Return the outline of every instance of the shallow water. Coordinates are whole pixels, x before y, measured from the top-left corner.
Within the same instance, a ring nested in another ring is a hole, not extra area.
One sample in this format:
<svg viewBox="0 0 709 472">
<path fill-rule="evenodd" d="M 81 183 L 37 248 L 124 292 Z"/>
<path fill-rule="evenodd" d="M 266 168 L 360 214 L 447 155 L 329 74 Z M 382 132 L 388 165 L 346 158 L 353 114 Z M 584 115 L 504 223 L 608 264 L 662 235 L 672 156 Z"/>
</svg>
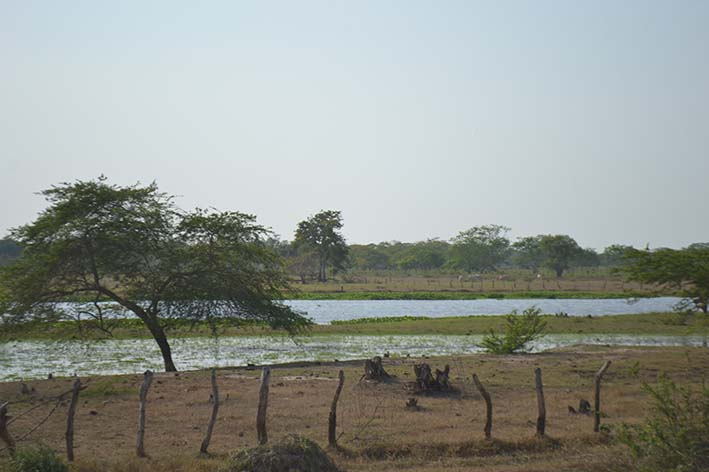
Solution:
<svg viewBox="0 0 709 472">
<path fill-rule="evenodd" d="M 346 320 L 370 317 L 417 316 L 442 317 L 476 315 L 497 315 L 509 313 L 513 310 L 521 311 L 532 306 L 540 308 L 543 313 L 550 314 L 565 312 L 571 316 L 633 314 L 672 311 L 673 306 L 679 302 L 681 298 L 671 297 L 655 297 L 657 298 L 625 299 L 488 299 L 466 300 L 292 300 L 285 302 L 296 310 L 303 311 L 318 324 L 327 324 L 335 320 Z"/>
<path fill-rule="evenodd" d="M 360 359 L 382 354 L 386 350 L 397 356 L 454 355 L 479 352 L 480 336 L 410 335 L 362 336 L 328 335 L 292 339 L 285 337 L 226 337 L 216 340 L 212 338 L 185 338 L 172 340 L 174 360 L 181 371 L 213 367 L 242 366 L 248 363 L 261 364 L 273 364 L 297 361 L 324 361 Z M 46 378 L 49 372 L 56 376 L 130 374 L 141 373 L 147 369 L 161 371 L 163 366 L 157 345 L 150 338 L 94 341 L 17 341 L 0 344 L 0 381 L 22 380 Z M 594 335 L 565 334 L 547 336 L 531 346 L 536 352 L 559 347 L 580 344 L 643 346 L 701 346 L 705 338 L 697 336 Z"/>
<path fill-rule="evenodd" d="M 328 324 L 333 321 L 378 317 L 413 316 L 444 317 L 478 315 L 503 315 L 515 310 L 520 312 L 534 305 L 546 314 L 566 313 L 570 316 L 597 316 L 627 314 L 637 314 L 670 311 L 682 299 L 674 297 L 656 297 L 635 299 L 488 299 L 466 300 L 286 300 L 286 304 L 301 312 L 318 324 Z M 133 317 L 124 311 L 111 309 L 114 304 L 103 304 L 108 317 Z M 76 312 L 87 305 L 76 303 L 63 303 L 58 306 L 76 317 Z"/>
</svg>

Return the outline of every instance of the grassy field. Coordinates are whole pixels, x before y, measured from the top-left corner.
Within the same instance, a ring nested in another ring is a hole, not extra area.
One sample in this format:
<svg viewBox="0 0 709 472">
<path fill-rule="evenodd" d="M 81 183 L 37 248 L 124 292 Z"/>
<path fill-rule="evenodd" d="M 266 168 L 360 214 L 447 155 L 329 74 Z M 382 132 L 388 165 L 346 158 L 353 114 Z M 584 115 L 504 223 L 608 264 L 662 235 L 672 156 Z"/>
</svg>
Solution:
<svg viewBox="0 0 709 472">
<path fill-rule="evenodd" d="M 673 313 L 651 313 L 642 314 L 589 317 L 564 317 L 544 315 L 547 325 L 546 332 L 550 334 L 565 333 L 604 334 L 673 335 L 706 334 L 709 330 L 709 317 L 700 314 L 692 315 Z M 436 318 L 414 317 L 375 318 L 339 322 L 329 325 L 313 325 L 308 332 L 312 334 L 381 335 L 415 335 L 438 334 L 452 335 L 485 334 L 491 329 L 500 330 L 505 324 L 505 316 L 477 316 Z M 90 324 L 84 323 L 80 332 L 76 323 L 59 322 L 55 323 L 30 323 L 4 329 L 0 334 L 0 341 L 31 339 L 99 339 L 107 337 L 106 333 L 91 328 Z M 216 331 L 219 336 L 288 335 L 284 332 L 254 325 L 238 326 L 219 324 Z M 151 336 L 140 320 L 116 320 L 112 337 L 117 339 L 136 338 L 147 338 Z M 203 323 L 197 324 L 181 321 L 168 330 L 169 337 L 213 336 L 212 328 Z"/>
<path fill-rule="evenodd" d="M 624 298 L 635 296 L 671 295 L 675 292 L 670 288 L 624 281 L 621 277 L 603 272 L 599 274 L 595 272 L 572 274 L 560 279 L 549 277 L 538 278 L 515 272 L 510 274 L 504 274 L 500 280 L 496 274 L 473 280 L 464 275 L 461 280 L 457 274 L 418 274 L 408 275 L 380 273 L 370 273 L 355 275 L 345 275 L 325 283 L 309 283 L 303 284 L 293 281 L 293 291 L 286 294 L 290 298 L 323 299 L 387 299 L 391 298 L 434 299 L 504 298 Z"/>
<path fill-rule="evenodd" d="M 709 369 L 709 350 L 702 348 L 626 348 L 578 347 L 571 349 L 532 355 L 501 356 L 479 355 L 425 359 L 435 369 L 449 363 L 455 394 L 418 397 L 419 411 L 405 408 L 405 402 L 412 394 L 407 385 L 413 378 L 413 364 L 423 359 L 385 359 L 385 369 L 396 377 L 386 384 L 361 381 L 361 362 L 303 364 L 273 367 L 268 418 L 270 440 L 295 432 L 326 445 L 328 413 L 340 368 L 347 377 L 338 410 L 339 443 L 344 450 L 330 452 L 339 466 L 348 471 L 546 471 L 550 470 L 599 472 L 632 468 L 626 448 L 615 440 L 620 424 L 642 422 L 648 413 L 648 396 L 642 389 L 643 383 L 654 383 L 664 372 L 677 383 L 699 385 Z M 146 448 L 149 459 L 135 459 L 136 416 L 140 375 L 82 378 L 89 388 L 82 392 L 76 418 L 76 463 L 71 469 L 76 472 L 119 472 L 216 471 L 231 452 L 256 444 L 255 422 L 259 371 L 240 368 L 219 369 L 218 379 L 223 400 L 208 456 L 197 454 L 211 410 L 208 371 L 157 374 L 150 392 L 147 410 Z M 24 415 L 20 413 L 69 388 L 73 378 L 28 382 L 34 393 L 22 395 L 19 383 L 0 383 L 0 398 L 11 402 L 10 413 L 19 417 L 9 428 L 18 438 L 40 421 L 52 407 L 51 403 Z M 613 362 L 603 381 L 602 408 L 606 433 L 593 433 L 591 417 L 567 415 L 567 405 L 577 406 L 581 398 L 592 400 L 592 376 L 606 359 Z M 63 404 L 30 438 L 63 452 L 63 445 L 67 404 Z M 533 370 L 542 368 L 547 408 L 547 439 L 535 439 L 536 402 Z M 493 440 L 483 439 L 484 404 L 470 380 L 475 372 L 492 395 L 494 409 Z M 0 471 L 8 456 L 0 452 Z"/>
</svg>

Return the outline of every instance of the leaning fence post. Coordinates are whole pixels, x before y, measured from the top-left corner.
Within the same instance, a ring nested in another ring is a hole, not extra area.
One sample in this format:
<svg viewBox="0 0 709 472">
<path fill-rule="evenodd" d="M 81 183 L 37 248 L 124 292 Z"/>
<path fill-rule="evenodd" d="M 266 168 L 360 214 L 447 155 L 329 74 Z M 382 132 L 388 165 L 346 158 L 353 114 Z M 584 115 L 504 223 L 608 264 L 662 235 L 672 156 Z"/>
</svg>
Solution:
<svg viewBox="0 0 709 472">
<path fill-rule="evenodd" d="M 214 425 L 215 425 L 217 418 L 219 406 L 219 396 L 216 375 L 216 369 L 213 368 L 211 371 L 211 379 L 212 393 L 213 407 L 211 417 L 208 426 L 206 435 L 201 445 L 200 450 L 201 453 L 207 453 L 208 447 L 211 440 Z"/>
<path fill-rule="evenodd" d="M 332 447 L 336 447 L 337 440 L 336 435 L 336 422 L 337 424 L 336 413 L 337 405 L 343 386 L 345 378 L 344 373 L 341 369 L 338 376 L 339 381 L 331 406 L 329 417 L 328 440 L 328 444 Z"/>
<path fill-rule="evenodd" d="M 485 438 L 489 440 L 491 436 L 492 424 L 492 403 L 491 398 L 489 394 L 483 386 L 479 380 L 476 374 L 473 374 L 473 380 L 477 388 L 485 401 L 486 405 L 486 423 L 484 428 Z"/>
<path fill-rule="evenodd" d="M 602 377 L 611 364 L 611 360 L 605 362 L 598 372 L 596 374 L 594 380 L 594 432 L 599 432 L 600 428 L 600 418 L 601 414 L 600 409 L 600 395 L 601 381 Z"/>
<path fill-rule="evenodd" d="M 7 422 L 11 417 L 7 415 L 8 410 L 7 407 L 8 403 L 3 403 L 5 404 L 0 405 L 0 437 L 6 444 L 11 456 L 14 456 L 16 449 L 16 444 L 14 440 L 11 436 L 7 428 Z"/>
<path fill-rule="evenodd" d="M 537 429 L 537 436 L 543 437 L 545 433 L 546 417 L 545 401 L 544 397 L 542 379 L 542 374 L 540 368 L 535 368 L 535 382 L 537 397 L 538 408 Z"/>
<path fill-rule="evenodd" d="M 153 377 L 153 372 L 147 369 L 144 374 L 144 379 L 139 392 L 140 403 L 139 412 L 139 416 L 137 438 L 136 444 L 138 457 L 146 457 L 144 446 L 145 420 L 146 405 L 148 390 L 151 384 Z"/>
<path fill-rule="evenodd" d="M 65 436 L 67 452 L 67 460 L 70 462 L 74 460 L 73 439 L 74 441 L 74 419 L 80 391 L 82 388 L 81 380 L 77 378 L 73 385 L 71 401 L 67 415 L 67 427 Z"/>
<path fill-rule="evenodd" d="M 264 367 L 261 374 L 259 394 L 259 399 L 257 415 L 257 431 L 258 443 L 261 445 L 268 443 L 268 437 L 266 427 L 266 417 L 268 402 L 270 371 L 269 367 Z"/>
</svg>

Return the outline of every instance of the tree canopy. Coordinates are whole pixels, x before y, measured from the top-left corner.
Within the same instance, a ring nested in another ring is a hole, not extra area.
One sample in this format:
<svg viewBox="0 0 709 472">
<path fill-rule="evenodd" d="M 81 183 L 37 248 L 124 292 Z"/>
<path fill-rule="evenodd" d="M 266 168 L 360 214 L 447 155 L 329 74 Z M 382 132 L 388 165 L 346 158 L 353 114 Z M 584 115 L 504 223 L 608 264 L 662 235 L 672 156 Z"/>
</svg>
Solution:
<svg viewBox="0 0 709 472">
<path fill-rule="evenodd" d="M 174 205 L 172 196 L 159 192 L 155 183 L 145 186 L 136 185 L 123 187 L 110 184 L 102 177 L 96 180 L 60 184 L 42 192 L 50 205 L 32 223 L 13 229 L 10 236 L 23 247 L 23 254 L 0 272 L 0 283 L 5 289 L 5 311 L 12 320 L 43 319 L 61 317 L 60 302 L 76 297 L 96 301 L 111 300 L 141 319 L 161 349 L 166 371 L 176 370 L 165 331 L 171 321 L 178 318 L 194 320 L 260 320 L 274 327 L 297 331 L 310 322 L 278 301 L 287 285 L 280 258 L 264 241 L 270 232 L 258 225 L 252 215 L 235 212 L 215 212 L 198 209 L 185 213 Z M 100 311 L 100 302 L 94 305 Z"/>
<path fill-rule="evenodd" d="M 451 254 L 453 263 L 458 268 L 471 272 L 477 271 L 482 272 L 493 271 L 507 258 L 510 243 L 505 234 L 511 229 L 498 225 L 485 225 L 477 226 L 461 232 L 452 240 Z"/>
<path fill-rule="evenodd" d="M 620 270 L 626 274 L 629 279 L 646 283 L 667 284 L 676 288 L 686 297 L 684 306 L 690 306 L 707 314 L 709 303 L 709 247 L 696 245 L 679 250 L 664 248 L 653 251 L 646 250 L 628 249 L 625 253 L 625 263 Z"/>
<path fill-rule="evenodd" d="M 583 250 L 574 239 L 567 235 L 543 235 L 539 237 L 539 244 L 544 256 L 544 265 L 549 268 L 555 271 L 557 277 L 562 277 L 564 272 L 568 269 L 584 255 Z"/>
<path fill-rule="evenodd" d="M 298 224 L 295 234 L 295 244 L 300 250 L 313 251 L 318 256 L 318 281 L 323 282 L 327 280 L 327 271 L 329 267 L 336 272 L 345 268 L 348 257 L 348 247 L 343 236 L 340 231 L 343 226 L 341 212 L 333 210 L 323 210 Z"/>
</svg>

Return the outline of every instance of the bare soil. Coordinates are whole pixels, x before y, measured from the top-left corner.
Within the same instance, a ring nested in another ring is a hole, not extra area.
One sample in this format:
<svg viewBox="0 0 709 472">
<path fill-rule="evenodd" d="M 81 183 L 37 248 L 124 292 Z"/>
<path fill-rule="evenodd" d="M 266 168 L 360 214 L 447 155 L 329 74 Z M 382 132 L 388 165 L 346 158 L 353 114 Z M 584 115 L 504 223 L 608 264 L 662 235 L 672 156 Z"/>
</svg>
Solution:
<svg viewBox="0 0 709 472">
<path fill-rule="evenodd" d="M 324 447 L 327 443 L 327 419 L 340 368 L 347 376 L 338 409 L 339 450 L 329 450 L 339 468 L 354 471 L 424 471 L 436 470 L 537 471 L 558 470 L 599 471 L 625 469 L 630 463 L 623 446 L 614 441 L 614 432 L 621 423 L 639 423 L 647 415 L 648 399 L 641 385 L 655 382 L 662 372 L 681 384 L 700 383 L 709 370 L 709 350 L 705 348 L 610 348 L 582 346 L 544 354 L 504 356 L 478 355 L 425 359 L 434 369 L 449 364 L 455 393 L 418 397 L 419 409 L 406 408 L 406 400 L 413 395 L 407 384 L 414 379 L 414 358 L 384 358 L 384 368 L 396 378 L 387 384 L 361 380 L 363 362 L 315 363 L 272 367 L 268 427 L 271 440 L 293 433 L 311 438 Z M 255 423 L 260 369 L 232 368 L 217 371 L 222 401 L 208 456 L 197 454 L 211 413 L 209 371 L 156 373 L 149 395 L 145 444 L 149 459 L 136 459 L 135 452 L 139 386 L 143 376 L 90 377 L 81 380 L 89 386 L 81 394 L 75 423 L 76 471 L 210 471 L 219 469 L 229 454 L 256 445 Z M 10 414 L 16 416 L 47 399 L 71 388 L 72 378 L 27 382 L 30 393 L 22 393 L 20 382 L 0 383 L 0 400 L 10 402 Z M 610 434 L 593 434 L 591 416 L 569 416 L 568 406 L 577 407 L 581 398 L 592 401 L 593 375 L 606 359 L 613 362 L 602 383 L 602 423 L 609 427 Z M 27 439 L 42 442 L 63 453 L 67 408 L 66 401 Z M 547 439 L 535 439 L 536 406 L 534 368 L 542 368 L 547 409 Z M 475 372 L 492 396 L 494 411 L 492 442 L 483 439 L 485 405 L 471 381 Z M 17 419 L 9 428 L 14 437 L 21 437 L 48 414 L 54 403 L 46 404 Z M 0 471 L 7 460 L 6 451 L 0 453 Z"/>
</svg>

